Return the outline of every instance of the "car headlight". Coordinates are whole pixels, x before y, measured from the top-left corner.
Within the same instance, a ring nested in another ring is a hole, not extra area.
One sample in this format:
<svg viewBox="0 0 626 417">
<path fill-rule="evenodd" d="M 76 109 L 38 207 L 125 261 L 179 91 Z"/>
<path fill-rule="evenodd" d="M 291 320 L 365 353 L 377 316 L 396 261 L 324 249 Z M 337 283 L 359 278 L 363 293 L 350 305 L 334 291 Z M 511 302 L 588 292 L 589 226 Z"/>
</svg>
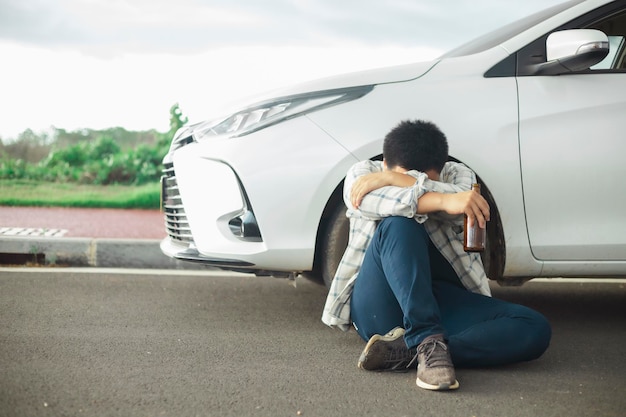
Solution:
<svg viewBox="0 0 626 417">
<path fill-rule="evenodd" d="M 180 148 L 192 142 L 193 140 L 192 134 L 193 126 L 189 127 L 190 126 L 183 126 L 176 131 L 174 135 L 170 144 L 169 152 L 172 152 L 179 148 Z"/>
<path fill-rule="evenodd" d="M 227 135 L 231 137 L 239 137 L 292 118 L 335 105 L 360 98 L 371 91 L 374 86 L 360 86 L 354 87 L 321 91 L 282 97 L 258 103 L 237 112 L 226 118 L 200 125 L 193 133 L 194 139 L 198 141 L 219 135 Z"/>
</svg>

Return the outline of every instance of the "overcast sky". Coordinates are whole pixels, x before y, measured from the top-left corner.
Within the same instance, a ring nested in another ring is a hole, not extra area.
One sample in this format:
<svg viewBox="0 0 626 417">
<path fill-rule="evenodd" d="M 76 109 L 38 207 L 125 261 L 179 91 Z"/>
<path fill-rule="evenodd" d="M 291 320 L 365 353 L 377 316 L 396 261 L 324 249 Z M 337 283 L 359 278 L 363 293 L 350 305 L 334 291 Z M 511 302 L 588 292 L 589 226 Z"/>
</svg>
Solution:
<svg viewBox="0 0 626 417">
<path fill-rule="evenodd" d="M 0 139 L 13 138 L 28 127 L 40 132 L 52 126 L 69 130 L 120 126 L 130 129 L 168 129 L 170 105 L 178 103 L 192 122 L 209 118 L 225 104 L 239 98 L 293 83 L 344 72 L 428 60 L 483 33 L 563 0 L 310 0 L 0 0 Z"/>
</svg>

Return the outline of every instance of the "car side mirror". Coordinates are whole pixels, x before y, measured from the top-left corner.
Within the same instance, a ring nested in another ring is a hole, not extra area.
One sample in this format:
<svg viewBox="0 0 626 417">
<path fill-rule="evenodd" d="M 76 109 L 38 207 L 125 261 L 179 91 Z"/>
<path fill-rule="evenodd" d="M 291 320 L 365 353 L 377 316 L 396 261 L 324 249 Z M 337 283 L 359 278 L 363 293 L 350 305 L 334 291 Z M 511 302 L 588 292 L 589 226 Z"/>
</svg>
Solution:
<svg viewBox="0 0 626 417">
<path fill-rule="evenodd" d="M 556 75 L 585 70 L 602 61 L 609 54 L 609 43 L 607 35 L 598 30 L 592 29 L 574 29 L 561 31 L 551 33 L 546 40 L 546 58 L 547 62 L 536 65 L 534 69 L 534 75 Z"/>
</svg>

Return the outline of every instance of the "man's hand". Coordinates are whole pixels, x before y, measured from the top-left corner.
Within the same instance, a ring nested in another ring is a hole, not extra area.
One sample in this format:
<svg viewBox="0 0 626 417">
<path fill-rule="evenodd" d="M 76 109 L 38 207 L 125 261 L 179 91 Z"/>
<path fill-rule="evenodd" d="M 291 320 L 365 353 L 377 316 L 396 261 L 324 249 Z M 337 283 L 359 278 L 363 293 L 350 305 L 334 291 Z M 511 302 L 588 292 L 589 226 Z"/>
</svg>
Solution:
<svg viewBox="0 0 626 417">
<path fill-rule="evenodd" d="M 471 190 L 462 192 L 446 194 L 446 193 L 429 192 L 422 195 L 418 201 L 418 213 L 425 214 L 440 211 L 453 215 L 467 214 L 469 220 L 469 226 L 473 225 L 474 221 L 478 221 L 481 228 L 486 228 L 486 223 L 490 218 L 490 209 L 486 200 L 477 192 Z"/>
<path fill-rule="evenodd" d="M 371 191 L 387 186 L 409 187 L 415 184 L 416 180 L 415 177 L 399 172 L 387 170 L 385 171 L 372 173 L 361 176 L 355 180 L 350 191 L 350 198 L 352 205 L 355 209 L 359 209 L 362 199 Z"/>
<path fill-rule="evenodd" d="M 445 212 L 451 214 L 463 214 L 467 215 L 469 222 L 469 226 L 473 225 L 476 220 L 481 228 L 486 228 L 486 223 L 490 218 L 490 209 L 488 203 L 481 194 L 472 190 L 472 191 L 461 192 L 452 194 L 443 194 L 442 207 Z"/>
</svg>

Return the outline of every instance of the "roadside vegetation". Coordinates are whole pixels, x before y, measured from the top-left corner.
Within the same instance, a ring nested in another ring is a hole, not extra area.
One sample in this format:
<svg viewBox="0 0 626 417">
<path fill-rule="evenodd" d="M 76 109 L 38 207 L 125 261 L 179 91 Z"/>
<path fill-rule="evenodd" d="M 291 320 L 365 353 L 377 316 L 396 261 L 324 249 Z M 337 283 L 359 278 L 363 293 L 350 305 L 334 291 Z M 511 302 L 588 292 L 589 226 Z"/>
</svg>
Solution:
<svg viewBox="0 0 626 417">
<path fill-rule="evenodd" d="M 25 206 L 107 207 L 114 208 L 159 208 L 160 200 L 159 179 L 161 175 L 162 159 L 167 152 L 172 137 L 176 130 L 187 122 L 177 104 L 170 109 L 170 131 L 162 133 L 155 130 L 137 132 L 127 131 L 122 128 L 113 128 L 99 131 L 88 129 L 72 132 L 54 128 L 51 133 L 36 134 L 29 129 L 24 132 L 15 140 L 5 144 L 0 137 L 0 205 Z"/>
<path fill-rule="evenodd" d="M 26 180 L 0 180 L 0 205 L 9 206 L 43 206 L 97 208 L 122 208 L 145 209 L 158 209 L 160 204 L 160 187 L 158 183 L 153 182 L 140 185 L 96 185 Z"/>
</svg>

